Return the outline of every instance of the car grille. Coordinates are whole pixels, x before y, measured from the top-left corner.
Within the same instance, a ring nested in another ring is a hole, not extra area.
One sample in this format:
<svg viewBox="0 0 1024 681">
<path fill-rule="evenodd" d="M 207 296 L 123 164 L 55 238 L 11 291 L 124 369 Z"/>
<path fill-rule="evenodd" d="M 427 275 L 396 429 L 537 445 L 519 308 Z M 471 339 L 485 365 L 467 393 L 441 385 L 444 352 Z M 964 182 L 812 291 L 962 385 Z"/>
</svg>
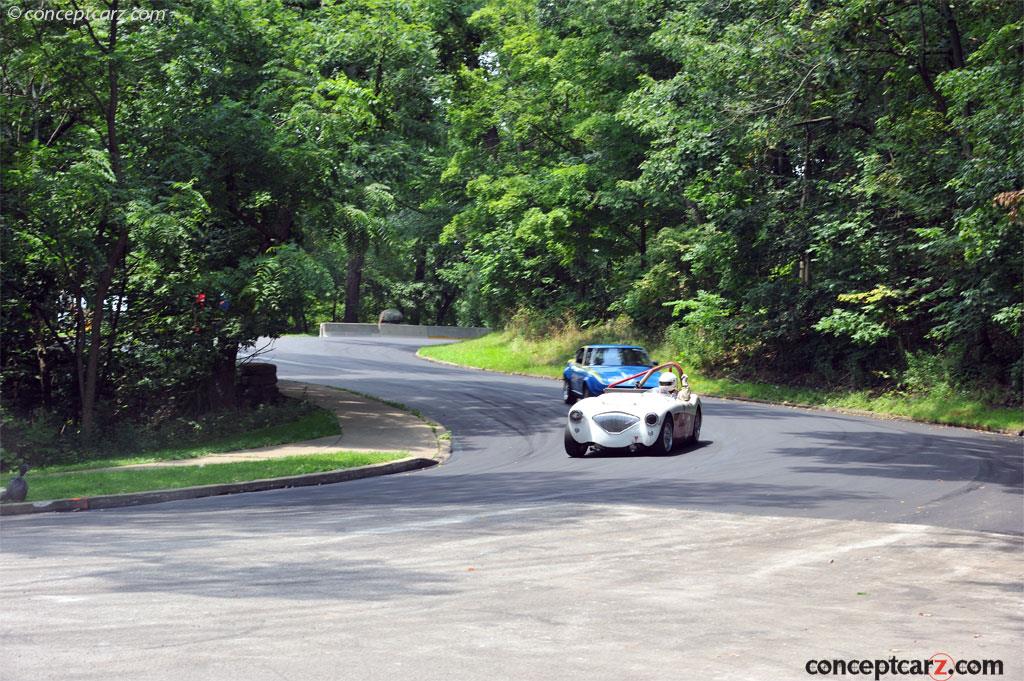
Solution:
<svg viewBox="0 0 1024 681">
<path fill-rule="evenodd" d="M 594 416 L 593 420 L 607 432 L 612 433 L 619 433 L 625 430 L 639 421 L 638 417 L 624 413 L 616 412 L 609 412 Z"/>
</svg>

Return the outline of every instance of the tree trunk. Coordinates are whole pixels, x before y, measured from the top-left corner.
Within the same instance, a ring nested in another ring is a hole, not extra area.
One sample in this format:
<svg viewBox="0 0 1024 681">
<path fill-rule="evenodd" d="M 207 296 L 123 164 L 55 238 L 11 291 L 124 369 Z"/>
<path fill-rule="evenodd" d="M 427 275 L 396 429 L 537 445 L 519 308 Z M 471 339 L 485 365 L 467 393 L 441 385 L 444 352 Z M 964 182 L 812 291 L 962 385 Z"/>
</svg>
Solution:
<svg viewBox="0 0 1024 681">
<path fill-rule="evenodd" d="M 84 370 L 84 383 L 81 387 L 81 427 L 83 435 L 87 439 L 93 436 L 95 427 L 94 416 L 99 378 L 99 359 L 102 348 L 102 330 L 106 299 L 117 267 L 124 259 L 128 242 L 128 229 L 126 224 L 119 222 L 116 227 L 117 233 L 103 269 L 98 276 L 95 290 L 91 303 L 91 327 L 89 331 L 89 342 Z M 111 2 L 111 15 L 106 52 L 107 56 L 108 95 L 105 110 L 107 149 L 116 189 L 123 185 L 123 172 L 119 148 L 116 119 L 119 91 L 119 74 L 115 55 L 118 35 L 118 1 Z M 106 225 L 101 225 L 100 236 L 106 231 Z"/>
<path fill-rule="evenodd" d="M 812 195 L 812 177 L 813 171 L 812 148 L 812 138 L 811 125 L 806 125 L 805 130 L 804 161 L 802 180 L 801 196 L 799 206 L 802 220 L 806 215 L 806 211 Z M 809 286 L 811 281 L 811 268 L 810 251 L 805 247 L 799 258 L 798 271 L 800 283 L 804 286 Z"/>
<path fill-rule="evenodd" d="M 365 250 L 361 249 L 350 253 L 347 263 L 345 306 L 343 322 L 352 323 L 357 322 L 359 318 L 360 290 L 362 275 L 362 270 L 365 258 Z"/>
<path fill-rule="evenodd" d="M 417 243 L 415 254 L 415 267 L 413 281 L 417 283 L 425 281 L 426 271 L 426 247 L 421 241 Z M 409 318 L 409 323 L 416 325 L 420 325 L 422 317 L 424 300 L 421 298 L 413 301 L 414 305 Z"/>
<path fill-rule="evenodd" d="M 646 270 L 647 266 L 647 251 L 648 227 L 647 218 L 644 217 L 639 226 L 639 248 L 640 266 L 642 270 Z"/>
<path fill-rule="evenodd" d="M 960 69 L 966 67 L 966 58 L 964 53 L 962 36 L 952 6 L 945 0 L 938 0 L 939 11 L 946 23 L 950 50 L 949 58 L 951 66 L 955 69 Z M 973 149 L 969 139 L 957 132 L 961 148 L 961 152 L 964 159 L 970 159 L 973 155 Z M 971 115 L 974 110 L 973 104 L 968 102 L 966 109 L 966 114 Z"/>
<path fill-rule="evenodd" d="M 81 426 L 83 434 L 88 440 L 94 433 L 94 415 L 99 378 L 99 359 L 102 348 L 102 327 L 105 309 L 104 302 L 110 289 L 115 269 L 123 257 L 127 247 L 127 229 L 122 226 L 113 250 L 109 255 L 107 264 L 100 274 L 91 307 L 92 315 L 85 371 L 85 382 L 82 398 L 82 415 Z"/>
<path fill-rule="evenodd" d="M 918 11 L 920 42 L 916 67 L 918 74 L 927 90 L 933 99 L 937 110 L 946 118 L 948 111 L 948 104 L 943 96 L 936 87 L 927 62 L 927 43 L 928 39 L 922 4 L 922 0 L 917 0 Z"/>
<path fill-rule="evenodd" d="M 234 343 L 227 343 L 220 347 L 215 357 L 209 393 L 209 401 L 214 408 L 233 409 L 237 406 L 236 391 L 236 372 L 238 345 Z"/>
<path fill-rule="evenodd" d="M 457 296 L 455 291 L 446 290 L 442 292 L 442 297 L 441 302 L 437 310 L 435 320 L 435 324 L 439 326 L 444 324 L 445 318 L 451 306 L 454 302 Z"/>
<path fill-rule="evenodd" d="M 108 367 L 112 365 L 117 336 L 117 331 L 121 313 L 121 308 L 126 305 L 126 293 L 129 276 L 129 269 L 126 262 L 122 268 L 122 277 L 118 292 L 111 302 L 111 309 L 110 330 L 106 350 L 106 357 L 105 362 Z"/>
<path fill-rule="evenodd" d="M 35 325 L 36 354 L 39 372 L 39 382 L 41 401 L 44 408 L 48 410 L 52 409 L 52 377 L 49 360 L 49 354 L 45 342 L 45 335 L 43 327 L 43 322 L 40 318 Z"/>
<path fill-rule="evenodd" d="M 949 41 L 950 43 L 950 57 L 952 67 L 957 69 L 962 68 L 966 65 L 961 33 L 952 8 L 947 0 L 939 0 L 938 4 L 940 13 L 946 22 Z"/>
<path fill-rule="evenodd" d="M 87 324 L 86 312 L 83 308 L 82 297 L 80 288 L 76 286 L 73 292 L 74 298 L 75 320 L 74 355 L 75 367 L 75 373 L 78 401 L 77 408 L 75 412 L 79 417 L 80 423 L 85 392 L 85 337 Z"/>
</svg>

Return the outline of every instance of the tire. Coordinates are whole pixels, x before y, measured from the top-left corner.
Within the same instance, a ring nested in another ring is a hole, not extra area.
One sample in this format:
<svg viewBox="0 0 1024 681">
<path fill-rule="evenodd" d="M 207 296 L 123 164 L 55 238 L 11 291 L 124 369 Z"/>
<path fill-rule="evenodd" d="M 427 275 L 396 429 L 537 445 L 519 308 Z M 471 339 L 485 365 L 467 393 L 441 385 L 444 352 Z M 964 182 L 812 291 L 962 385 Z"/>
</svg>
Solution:
<svg viewBox="0 0 1024 681">
<path fill-rule="evenodd" d="M 576 458 L 583 457 L 586 453 L 589 447 L 586 443 L 579 443 L 574 439 L 568 426 L 566 426 L 564 434 L 564 444 L 566 453 L 571 457 Z"/>
<path fill-rule="evenodd" d="M 576 394 L 572 391 L 570 383 L 567 379 L 563 379 L 562 398 L 564 403 L 570 405 L 574 404 L 577 400 Z"/>
<path fill-rule="evenodd" d="M 661 430 L 657 439 L 651 447 L 652 451 L 657 455 L 667 455 L 672 451 L 675 445 L 673 430 L 673 420 L 670 414 L 666 414 Z"/>
<path fill-rule="evenodd" d="M 702 415 L 699 406 L 694 417 L 694 421 L 691 433 L 687 440 L 690 443 L 697 443 L 699 439 L 702 422 Z"/>
</svg>

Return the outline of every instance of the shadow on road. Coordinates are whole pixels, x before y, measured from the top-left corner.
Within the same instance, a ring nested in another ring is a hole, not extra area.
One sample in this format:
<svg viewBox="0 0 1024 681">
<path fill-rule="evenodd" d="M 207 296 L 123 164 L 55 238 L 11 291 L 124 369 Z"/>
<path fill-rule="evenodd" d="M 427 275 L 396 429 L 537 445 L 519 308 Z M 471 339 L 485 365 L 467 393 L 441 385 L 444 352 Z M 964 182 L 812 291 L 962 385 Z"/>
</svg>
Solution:
<svg viewBox="0 0 1024 681">
<path fill-rule="evenodd" d="M 695 453 L 714 444 L 711 440 L 703 440 L 696 443 L 685 444 L 666 454 L 659 454 L 651 449 L 639 448 L 634 452 L 628 449 L 605 449 L 597 450 L 591 449 L 584 458 L 589 459 L 632 458 L 640 457 L 666 459 Z"/>
<path fill-rule="evenodd" d="M 794 441 L 802 442 L 802 446 L 777 448 L 776 452 L 785 457 L 808 461 L 806 465 L 793 466 L 792 470 L 807 473 L 824 473 L 859 476 L 878 476 L 887 478 L 969 482 L 1000 486 L 1004 492 L 1020 495 L 1024 489 L 1024 461 L 1019 450 L 1015 453 L 1002 442 L 982 439 L 969 439 L 931 434 L 926 438 L 874 431 L 835 431 L 811 430 L 788 433 Z"/>
</svg>

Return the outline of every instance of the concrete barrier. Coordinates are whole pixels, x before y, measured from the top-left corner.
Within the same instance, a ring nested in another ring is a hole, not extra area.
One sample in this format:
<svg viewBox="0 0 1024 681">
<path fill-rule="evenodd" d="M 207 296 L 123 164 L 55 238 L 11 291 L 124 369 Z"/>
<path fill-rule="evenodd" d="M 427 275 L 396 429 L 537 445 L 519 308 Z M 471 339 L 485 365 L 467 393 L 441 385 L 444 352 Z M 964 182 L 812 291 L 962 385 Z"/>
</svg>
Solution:
<svg viewBox="0 0 1024 681">
<path fill-rule="evenodd" d="M 333 337 L 375 335 L 405 337 L 434 338 L 452 338 L 463 339 L 476 338 L 492 332 L 488 327 L 468 327 L 398 324 L 379 324 L 351 323 L 320 323 L 320 337 Z"/>
<path fill-rule="evenodd" d="M 321 323 L 320 328 L 320 337 L 333 336 L 370 335 L 376 335 L 379 333 L 376 324 L 360 323 Z"/>
</svg>

